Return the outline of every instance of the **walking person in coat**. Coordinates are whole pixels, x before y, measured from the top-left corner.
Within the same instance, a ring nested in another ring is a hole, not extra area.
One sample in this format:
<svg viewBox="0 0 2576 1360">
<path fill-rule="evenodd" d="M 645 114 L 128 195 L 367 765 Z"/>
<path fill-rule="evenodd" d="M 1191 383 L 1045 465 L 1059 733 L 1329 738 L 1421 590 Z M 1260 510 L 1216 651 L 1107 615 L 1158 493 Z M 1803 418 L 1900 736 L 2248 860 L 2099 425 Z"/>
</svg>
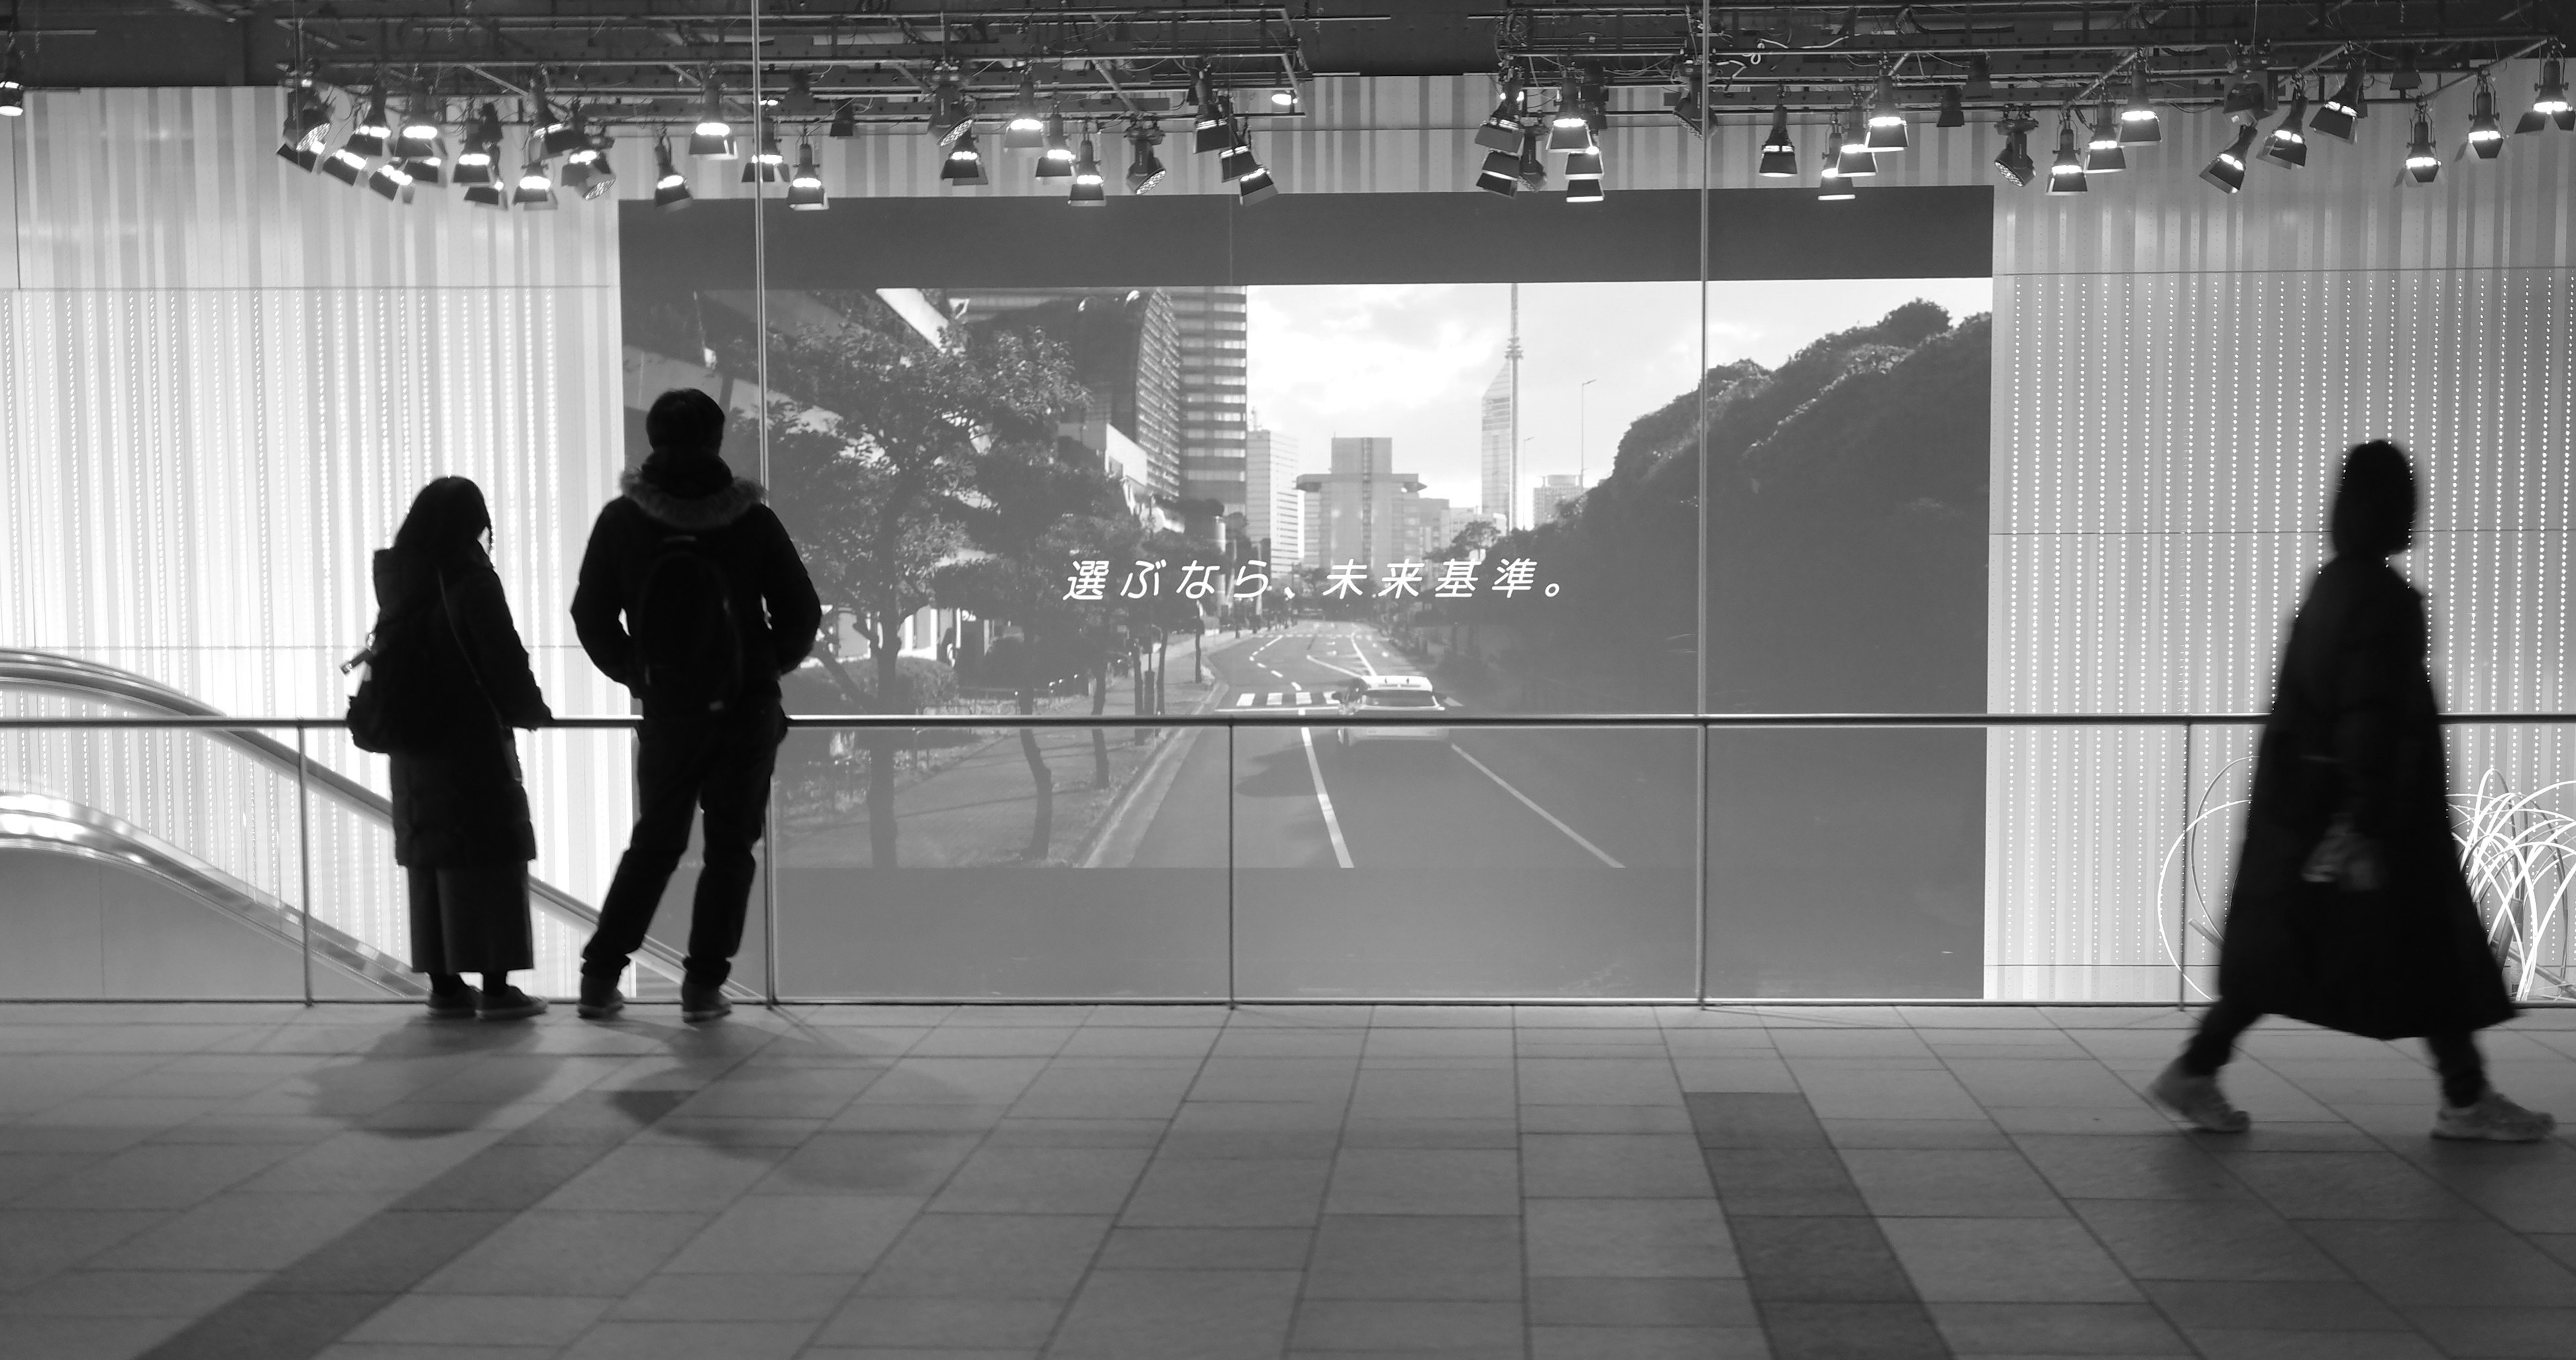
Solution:
<svg viewBox="0 0 2576 1360">
<path fill-rule="evenodd" d="M 703 868 L 697 881 L 681 994 L 684 1021 L 715 1020 L 731 1010 L 722 992 L 741 941 L 776 754 L 786 730 L 778 681 L 812 651 L 821 621 L 820 603 L 798 552 L 756 481 L 736 477 L 719 454 L 726 412 L 703 392 L 685 389 L 662 393 L 646 415 L 649 458 L 623 478 L 624 494 L 604 506 L 592 530 L 571 609 L 581 643 L 595 665 L 640 698 L 637 821 L 584 954 L 579 1015 L 606 1019 L 624 1006 L 617 981 L 644 938 L 665 887 L 687 846 L 692 809 L 703 808 Z"/>
<path fill-rule="evenodd" d="M 418 493 L 390 548 L 374 554 L 379 636 L 405 628 L 422 641 L 432 680 L 417 692 L 438 699 L 442 710 L 422 725 L 435 739 L 391 756 L 391 806 L 395 859 L 407 871 L 413 968 L 431 978 L 430 1015 L 442 1019 L 515 1020 L 541 1014 L 547 1005 L 507 982 L 508 972 L 534 967 L 528 880 L 536 844 L 511 728 L 535 728 L 552 721 L 485 546 L 492 522 L 481 489 L 468 478 L 436 478 Z M 463 979 L 469 972 L 483 977 L 479 993 Z"/>
<path fill-rule="evenodd" d="M 2553 1116 L 2522 1108 L 2490 1087 L 2473 1033 L 2516 1013 L 2486 939 L 2453 835 L 2437 705 L 2427 666 L 2430 636 L 2425 600 L 2386 560 L 2409 545 L 2417 510 L 2416 482 L 2404 454 L 2392 444 L 2372 441 L 2348 451 L 2330 517 L 2333 558 L 2319 570 L 2294 620 L 2258 750 L 2247 822 L 2221 948 L 2218 998 L 2181 1054 L 2149 1087 L 2154 1100 L 2203 1130 L 2238 1133 L 2251 1119 L 2228 1103 L 2216 1080 L 2238 1037 L 2264 1014 L 2278 1014 L 2378 1040 L 2421 1036 L 2438 1069 L 2441 1097 L 2431 1132 L 2435 1138 L 2534 1141 L 2554 1130 Z"/>
</svg>

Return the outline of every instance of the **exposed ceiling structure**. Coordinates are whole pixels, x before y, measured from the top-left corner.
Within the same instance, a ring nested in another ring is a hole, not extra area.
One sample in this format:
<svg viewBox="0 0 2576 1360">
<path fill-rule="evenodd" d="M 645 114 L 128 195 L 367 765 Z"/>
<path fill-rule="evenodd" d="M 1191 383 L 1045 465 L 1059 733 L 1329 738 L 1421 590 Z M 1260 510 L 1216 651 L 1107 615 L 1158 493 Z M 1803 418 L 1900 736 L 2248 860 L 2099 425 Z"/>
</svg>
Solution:
<svg viewBox="0 0 2576 1360">
<path fill-rule="evenodd" d="M 0 0 L 0 31 L 30 86 L 252 84 L 309 76 L 326 88 L 446 102 L 527 101 L 542 91 L 609 121 L 682 123 L 698 115 L 711 77 L 726 101 L 746 109 L 756 88 L 778 117 L 893 122 L 998 117 L 1028 90 L 1072 118 L 1151 119 L 1182 113 L 1202 79 L 1254 116 L 1302 116 L 1301 83 L 1315 76 L 1485 73 L 1518 78 L 1539 97 L 1579 85 L 1590 99 L 1622 86 L 1660 91 L 1608 100 L 1614 116 L 1646 116 L 1700 91 L 1713 118 L 1790 106 L 1840 109 L 1877 90 L 1926 109 L 1950 99 L 1970 109 L 2049 108 L 2135 91 L 2141 73 L 2156 103 L 2213 106 L 2251 82 L 2284 99 L 2294 78 L 2313 86 L 2363 68 L 2373 101 L 2409 101 L 2451 76 L 2564 46 L 2576 0 L 2450 0 L 2091 5 L 2052 0 L 1957 0 L 1936 4 L 1515 3 L 1511 0 L 1291 0 L 1291 4 L 965 5 L 896 0 L 750 5 L 707 0 Z"/>
</svg>

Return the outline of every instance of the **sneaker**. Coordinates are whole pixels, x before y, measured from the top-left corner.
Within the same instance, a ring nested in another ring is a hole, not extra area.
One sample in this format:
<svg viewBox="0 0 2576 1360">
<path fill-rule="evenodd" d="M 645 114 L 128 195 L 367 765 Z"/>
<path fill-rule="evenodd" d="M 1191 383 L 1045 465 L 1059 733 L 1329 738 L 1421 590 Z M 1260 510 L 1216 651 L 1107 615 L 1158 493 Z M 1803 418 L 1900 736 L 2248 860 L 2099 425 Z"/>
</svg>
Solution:
<svg viewBox="0 0 2576 1360">
<path fill-rule="evenodd" d="M 684 983 L 681 989 L 681 1018 L 687 1023 L 700 1023 L 720 1019 L 731 1013 L 733 1007 L 723 994 L 721 984 L 702 987 L 695 984 Z"/>
<path fill-rule="evenodd" d="M 2164 1070 L 2147 1088 L 2147 1094 L 2157 1104 L 2201 1130 L 2219 1133 L 2240 1133 L 2250 1127 L 2250 1117 L 2230 1104 L 2222 1093 L 2215 1075 L 2197 1075 L 2184 1071 L 2178 1059 Z"/>
<path fill-rule="evenodd" d="M 427 1007 L 429 1017 L 434 1020 L 473 1020 L 479 1014 L 478 993 L 470 986 L 451 992 L 432 991 L 428 998 Z"/>
<path fill-rule="evenodd" d="M 2430 1134 L 2437 1139 L 2531 1142 L 2543 1139 L 2555 1130 L 2555 1119 L 2551 1114 L 2528 1110 L 2491 1089 L 2467 1107 L 2441 1106 Z"/>
<path fill-rule="evenodd" d="M 543 999 L 532 996 L 514 986 L 507 986 L 497 991 L 486 989 L 481 995 L 481 1003 L 476 1012 L 483 1021 L 509 1021 L 531 1018 L 546 1012 L 549 1004 Z"/>
<path fill-rule="evenodd" d="M 613 981 L 600 981 L 584 979 L 581 985 L 577 1006 L 577 1015 L 584 1019 L 598 1020 L 614 1018 L 624 1008 L 625 1000 Z"/>
</svg>

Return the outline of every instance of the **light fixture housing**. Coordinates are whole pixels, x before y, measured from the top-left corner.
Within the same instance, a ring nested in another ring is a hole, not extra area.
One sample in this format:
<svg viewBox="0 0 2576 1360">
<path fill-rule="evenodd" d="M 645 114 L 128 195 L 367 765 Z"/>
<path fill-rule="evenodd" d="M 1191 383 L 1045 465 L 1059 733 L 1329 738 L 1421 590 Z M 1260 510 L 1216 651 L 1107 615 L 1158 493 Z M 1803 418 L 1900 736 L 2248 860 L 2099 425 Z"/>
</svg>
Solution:
<svg viewBox="0 0 2576 1360">
<path fill-rule="evenodd" d="M 950 187 L 981 187 L 990 183 L 981 152 L 971 128 L 950 144 L 940 172 L 941 181 Z"/>
<path fill-rule="evenodd" d="M 436 143 L 441 134 L 434 103 L 425 89 L 416 89 L 406 101 L 406 112 L 389 143 L 388 154 L 394 159 L 407 161 L 427 158 L 437 155 Z"/>
<path fill-rule="evenodd" d="M 2480 159 L 2493 160 L 2499 155 L 2505 136 L 2497 114 L 2497 100 L 2488 75 L 2482 71 L 2478 76 L 2472 103 L 2472 111 L 2466 140 L 2470 150 Z"/>
<path fill-rule="evenodd" d="M 1605 197 L 1602 177 L 1597 174 L 1584 174 L 1568 173 L 1564 200 L 1569 203 L 1595 203 L 1603 201 Z"/>
<path fill-rule="evenodd" d="M 1546 188 L 1547 174 L 1544 153 L 1547 140 L 1534 131 L 1525 136 L 1521 154 L 1518 161 L 1518 173 L 1524 187 L 1534 191 Z"/>
<path fill-rule="evenodd" d="M 1130 193 L 1148 193 L 1166 177 L 1167 171 L 1154 149 L 1162 135 L 1159 128 L 1140 124 L 1130 130 L 1131 162 L 1125 179 Z"/>
<path fill-rule="evenodd" d="M 1676 118 L 1695 133 L 1704 135 L 1709 124 L 1706 82 L 1704 73 L 1696 62 L 1685 63 L 1683 87 L 1669 108 Z"/>
<path fill-rule="evenodd" d="M 687 151 L 693 157 L 715 160 L 736 159 L 738 152 L 731 125 L 723 115 L 721 89 L 711 73 L 704 84 L 700 119 L 693 129 Z"/>
<path fill-rule="evenodd" d="M 2571 105 L 2564 75 L 2564 64 L 2561 56 L 2554 52 L 2541 60 L 2533 104 L 2518 125 L 2517 132 L 2540 131 L 2548 122 L 2565 131 L 2576 127 L 2576 105 Z"/>
<path fill-rule="evenodd" d="M 462 148 L 454 162 L 451 180 L 461 188 L 496 184 L 498 179 L 497 160 L 504 135 L 497 108 L 488 101 L 467 120 L 462 133 Z"/>
<path fill-rule="evenodd" d="M 1232 136 L 1232 109 L 1229 96 L 1211 89 L 1207 76 L 1203 74 L 1198 78 L 1197 111 L 1194 123 L 1194 149 L 1196 153 L 1223 152 L 1230 148 Z"/>
<path fill-rule="evenodd" d="M 2437 179 L 2442 166 L 2434 147 L 2428 106 L 2419 100 L 2417 104 L 2404 170 L 2408 182 L 2417 185 L 2432 185 Z"/>
<path fill-rule="evenodd" d="M 961 90 L 952 74 L 945 73 L 933 88 L 928 133 L 943 146 L 951 143 L 970 128 L 973 112 L 973 103 Z"/>
<path fill-rule="evenodd" d="M 342 150 L 369 160 L 381 158 L 388 154 L 388 141 L 392 134 L 387 114 L 383 83 L 380 78 L 370 97 L 366 110 L 343 143 Z"/>
<path fill-rule="evenodd" d="M 1492 150 L 1488 152 L 1475 182 L 1476 188 L 1508 198 L 1517 194 L 1521 186 L 1520 173 L 1520 158 L 1517 151 Z"/>
<path fill-rule="evenodd" d="M 1526 110 L 1526 93 L 1517 80 L 1507 78 L 1502 83 L 1496 107 L 1474 135 L 1476 145 L 1489 151 L 1506 152 L 1516 156 L 1522 139 L 1522 123 Z"/>
<path fill-rule="evenodd" d="M 2305 166 L 2307 154 L 2304 131 L 2307 103 L 2304 90 L 2294 90 L 2289 112 L 2266 140 L 2260 156 L 2284 167 L 2296 168 Z"/>
<path fill-rule="evenodd" d="M 1855 197 L 1855 189 L 1849 180 L 1841 174 L 1840 159 L 1846 153 L 1838 148 L 1843 139 L 1840 114 L 1836 113 L 1830 125 L 1827 149 L 1821 158 L 1821 168 L 1817 197 L 1819 201 L 1846 201 Z"/>
<path fill-rule="evenodd" d="M 0 117 L 22 117 L 25 112 L 26 89 L 16 49 L 12 46 L 0 53 Z"/>
<path fill-rule="evenodd" d="M 367 159 L 344 145 L 322 159 L 320 167 L 323 172 L 353 187 L 361 185 L 366 177 Z"/>
<path fill-rule="evenodd" d="M 540 144 L 533 140 L 511 199 L 513 205 L 525 211 L 553 211 L 558 205 L 554 187 L 545 172 Z"/>
<path fill-rule="evenodd" d="M 1070 178 L 1074 172 L 1075 155 L 1069 143 L 1065 121 L 1060 111 L 1049 114 L 1043 151 L 1033 171 L 1034 177 L 1040 179 Z"/>
<path fill-rule="evenodd" d="M 583 107 L 577 103 L 572 105 L 569 114 L 564 120 L 542 130 L 542 154 L 549 159 L 574 153 L 588 148 L 592 142 Z"/>
<path fill-rule="evenodd" d="M 797 161 L 788 182 L 787 205 L 792 211 L 820 211 L 829 208 L 827 192 L 809 136 L 801 141 Z"/>
<path fill-rule="evenodd" d="M 2365 113 L 2364 88 L 2366 77 L 2362 68 L 2357 65 L 2348 70 L 2336 91 L 2326 97 L 2310 117 L 2308 128 L 2312 132 L 2329 136 L 2348 143 L 2352 141 L 2356 122 Z"/>
<path fill-rule="evenodd" d="M 1253 206 L 1275 197 L 1280 191 L 1271 173 L 1254 157 L 1247 138 L 1243 137 L 1238 119 L 1239 153 L 1250 162 L 1248 168 L 1235 180 L 1239 206 Z"/>
<path fill-rule="evenodd" d="M 2077 151 L 2071 113 L 2061 109 L 2061 133 L 2051 167 L 2047 193 L 2054 195 L 2084 193 L 2089 191 L 2085 171 Z"/>
<path fill-rule="evenodd" d="M 1105 184 L 1097 158 L 1093 139 L 1086 134 L 1080 144 L 1068 197 L 1073 206 L 1100 206 L 1105 204 Z"/>
<path fill-rule="evenodd" d="M 2232 143 L 2218 152 L 2199 174 L 2200 179 L 2223 192 L 2232 195 L 2242 189 L 2257 130 L 2250 124 L 2242 127 Z"/>
<path fill-rule="evenodd" d="M 365 186 L 387 200 L 407 204 L 413 200 L 413 180 L 398 161 L 387 160 L 376 167 L 367 177 Z"/>
<path fill-rule="evenodd" d="M 762 123 L 758 152 L 744 162 L 740 183 L 777 183 L 785 174 L 785 159 L 774 123 Z"/>
<path fill-rule="evenodd" d="M 685 206 L 694 198 L 685 176 L 677 170 L 671 146 L 666 135 L 657 136 L 655 147 L 656 174 L 653 201 L 657 208 L 673 209 Z"/>
<path fill-rule="evenodd" d="M 319 95 L 308 87 L 298 86 L 287 90 L 287 108 L 277 155 L 309 173 L 318 170 L 322 162 L 330 124 L 330 111 Z"/>
<path fill-rule="evenodd" d="M 1033 66 L 1024 66 L 1000 144 L 1004 150 L 1041 150 L 1045 145 L 1046 122 L 1038 97 Z"/>
<path fill-rule="evenodd" d="M 855 136 L 857 123 L 857 100 L 845 99 L 835 105 L 833 115 L 828 125 L 827 136 L 832 139 L 848 139 Z"/>
<path fill-rule="evenodd" d="M 1993 90 L 1989 58 L 1983 52 L 1969 56 L 1969 73 L 1961 86 L 1961 95 L 1967 99 L 1984 99 L 1992 97 Z"/>
<path fill-rule="evenodd" d="M 2142 57 L 2133 65 L 2130 91 L 2127 101 L 2119 110 L 2117 140 L 2122 146 L 2151 145 L 2161 142 L 2161 119 L 2150 98 L 2150 77 Z"/>
<path fill-rule="evenodd" d="M 1577 177 L 1587 177 L 1597 180 L 1603 175 L 1604 160 L 1599 145 L 1595 144 L 1569 154 L 1566 159 L 1564 170 L 1570 181 Z"/>
<path fill-rule="evenodd" d="M 1872 94 L 1872 110 L 1867 120 L 1867 132 L 1864 139 L 1866 149 L 1872 152 L 1902 152 L 1908 148 L 1907 123 L 1900 105 L 1897 90 L 1890 75 L 1882 73 Z"/>
<path fill-rule="evenodd" d="M 2112 103 L 2106 97 L 2098 106 L 2084 156 L 2084 168 L 2088 174 L 2118 173 L 2127 170 L 2125 153 L 2118 136 L 2120 120 Z"/>
<path fill-rule="evenodd" d="M 1999 172 L 2016 187 L 2027 186 L 2037 170 L 2028 149 L 2027 134 L 2035 125 L 2024 115 L 2018 111 L 2009 113 L 1997 123 L 2005 138 L 2005 143 L 1992 162 Z"/>
<path fill-rule="evenodd" d="M 1589 131 L 1589 121 L 1584 111 L 1580 79 L 1575 69 L 1568 66 L 1562 76 L 1557 107 L 1550 120 L 1550 130 L 1546 149 L 1555 152 L 1574 151 L 1587 143 Z"/>
<path fill-rule="evenodd" d="M 1944 86 L 1940 94 L 1940 105 L 1935 124 L 1937 128 L 1946 129 L 1964 127 L 1967 122 L 1960 86 Z"/>
<path fill-rule="evenodd" d="M 1789 115 L 1785 102 L 1775 104 L 1770 129 L 1760 149 L 1757 173 L 1762 177 L 1777 178 L 1794 178 L 1800 174 L 1796 149 L 1790 135 L 1788 123 Z"/>
<path fill-rule="evenodd" d="M 1219 164 L 1221 182 L 1236 182 L 1247 176 L 1260 165 L 1250 145 L 1247 126 L 1242 118 L 1233 119 L 1228 146 L 1221 156 Z"/>
</svg>

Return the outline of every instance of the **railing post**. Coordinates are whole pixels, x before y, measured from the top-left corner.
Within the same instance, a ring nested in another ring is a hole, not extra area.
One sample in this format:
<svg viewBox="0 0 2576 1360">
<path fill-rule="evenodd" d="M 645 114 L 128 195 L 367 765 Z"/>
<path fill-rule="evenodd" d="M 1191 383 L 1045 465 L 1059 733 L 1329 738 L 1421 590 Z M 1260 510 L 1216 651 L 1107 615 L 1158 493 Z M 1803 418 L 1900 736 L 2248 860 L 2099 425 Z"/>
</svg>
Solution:
<svg viewBox="0 0 2576 1360">
<path fill-rule="evenodd" d="M 2181 836 L 2177 878 L 2177 908 L 2176 941 L 2178 979 L 2177 988 L 2177 1010 L 2187 1010 L 2189 991 L 2189 896 L 2192 879 L 2192 826 L 2194 814 L 2193 780 L 2194 772 L 2194 724 L 2187 719 L 2183 723 Z"/>
<path fill-rule="evenodd" d="M 779 815 L 778 782 L 773 774 L 767 797 L 768 832 L 761 840 L 763 897 L 764 989 L 767 1005 L 774 1010 L 780 1005 L 778 982 L 779 949 L 775 845 L 783 830 L 783 823 Z"/>
<path fill-rule="evenodd" d="M 309 761 L 306 725 L 299 721 L 294 729 L 296 734 L 300 936 L 299 947 L 303 1001 L 308 1006 L 315 1004 L 311 953 L 313 896 L 310 846 Z"/>
<path fill-rule="evenodd" d="M 1696 857 L 1694 958 L 1694 1005 L 1703 1007 L 1707 1004 L 1710 895 L 1709 781 L 1711 727 L 1704 719 L 1695 725 L 1695 835 Z"/>
<path fill-rule="evenodd" d="M 1238 793 L 1235 770 L 1236 727 L 1230 723 L 1224 727 L 1226 748 L 1226 988 L 1227 1006 L 1230 1011 L 1236 1008 L 1238 995 L 1236 932 L 1236 837 L 1235 812 Z"/>
</svg>

